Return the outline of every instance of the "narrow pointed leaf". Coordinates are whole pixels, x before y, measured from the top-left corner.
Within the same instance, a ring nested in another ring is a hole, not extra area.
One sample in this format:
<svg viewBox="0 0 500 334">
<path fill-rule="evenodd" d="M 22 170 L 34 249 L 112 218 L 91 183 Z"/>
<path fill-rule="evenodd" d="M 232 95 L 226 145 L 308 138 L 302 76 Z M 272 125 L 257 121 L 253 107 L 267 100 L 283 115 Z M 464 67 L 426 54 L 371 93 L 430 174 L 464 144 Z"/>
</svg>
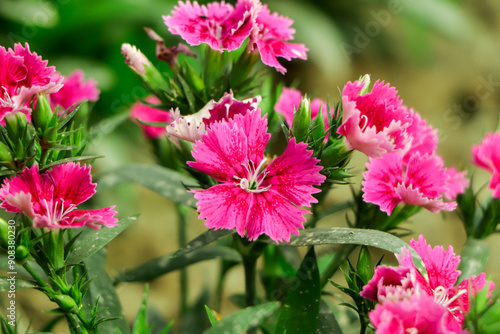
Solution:
<svg viewBox="0 0 500 334">
<path fill-rule="evenodd" d="M 187 254 L 179 255 L 176 256 L 169 254 L 153 259 L 134 268 L 126 271 L 116 278 L 115 283 L 122 282 L 144 281 L 148 281 L 173 271 L 201 261 L 219 258 L 236 262 L 240 262 L 241 258 L 240 254 L 232 248 L 219 246 L 212 246 L 196 250 Z"/>
<path fill-rule="evenodd" d="M 75 265 L 79 263 L 97 252 L 105 246 L 137 219 L 137 215 L 120 220 L 117 224 L 117 226 L 110 228 L 103 227 L 97 231 L 90 231 L 76 241 L 73 251 L 70 253 L 66 262 L 67 265 Z"/>
<path fill-rule="evenodd" d="M 342 331 L 335 317 L 327 303 L 322 299 L 320 303 L 320 308 L 317 327 L 316 334 L 342 334 Z"/>
<path fill-rule="evenodd" d="M 117 169 L 102 174 L 99 178 L 99 190 L 112 188 L 112 187 L 121 183 L 125 180 L 131 182 L 135 182 L 151 190 L 176 203 L 183 204 L 194 207 L 195 201 L 193 194 L 188 193 L 184 185 L 194 185 L 198 184 L 195 180 L 178 172 L 157 165 L 131 164 L 132 165 L 122 166 Z"/>
<path fill-rule="evenodd" d="M 225 236 L 235 233 L 235 230 L 229 230 L 223 229 L 215 230 L 211 229 L 204 232 L 197 237 L 192 240 L 182 248 L 173 253 L 172 257 L 183 255 L 191 252 Z"/>
<path fill-rule="evenodd" d="M 15 277 L 15 290 L 22 289 L 29 289 L 38 287 L 38 285 L 35 281 L 24 279 L 17 277 Z M 0 277 L 0 291 L 9 291 L 11 287 L 11 281 L 7 280 L 12 277 L 1 276 L 3 277 Z"/>
<path fill-rule="evenodd" d="M 300 266 L 295 279 L 292 284 L 280 313 L 276 329 L 275 334 L 282 334 L 286 332 L 288 334 L 315 333 L 317 328 L 320 305 L 321 293 L 320 279 L 319 270 L 314 249 L 312 246 L 304 258 Z"/>
<path fill-rule="evenodd" d="M 278 302 L 271 302 L 247 308 L 233 313 L 225 317 L 215 325 L 204 332 L 204 334 L 220 334 L 227 333 L 229 334 L 240 333 L 248 328 L 256 326 L 279 309 L 280 303 Z"/>
</svg>

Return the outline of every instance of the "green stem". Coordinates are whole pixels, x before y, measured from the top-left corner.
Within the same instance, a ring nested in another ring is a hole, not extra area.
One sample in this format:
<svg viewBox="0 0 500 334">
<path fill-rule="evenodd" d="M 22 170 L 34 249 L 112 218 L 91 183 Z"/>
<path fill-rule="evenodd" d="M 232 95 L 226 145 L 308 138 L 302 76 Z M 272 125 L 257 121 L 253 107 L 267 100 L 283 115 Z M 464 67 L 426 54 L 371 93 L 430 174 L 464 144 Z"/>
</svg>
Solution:
<svg viewBox="0 0 500 334">
<path fill-rule="evenodd" d="M 340 246 L 340 249 L 336 253 L 333 259 L 324 270 L 321 276 L 320 281 L 320 285 L 322 289 L 327 283 L 328 283 L 330 279 L 336 272 L 340 267 L 342 263 L 354 250 L 358 245 L 354 245 L 345 244 Z"/>
<path fill-rule="evenodd" d="M 50 286 L 46 283 L 43 280 L 33 269 L 29 264 L 28 262 L 25 262 L 22 266 L 32 277 L 38 284 L 42 289 L 42 291 L 54 292 Z"/>
<path fill-rule="evenodd" d="M 251 254 L 247 254 L 249 255 L 243 256 L 243 261 L 245 276 L 245 289 L 246 293 L 245 298 L 245 302 L 247 307 L 254 306 L 255 304 L 256 290 L 256 265 L 258 257 Z M 247 330 L 247 334 L 252 334 L 257 333 L 257 327 L 252 327 Z"/>
<path fill-rule="evenodd" d="M 90 333 L 87 329 L 83 327 L 79 318 L 76 314 L 70 313 L 66 313 L 65 315 L 69 326 L 73 333 L 78 334 L 90 334 Z"/>
<path fill-rule="evenodd" d="M 186 228 L 187 220 L 187 216 L 189 208 L 181 205 L 177 205 L 176 207 L 179 219 L 178 220 L 178 232 L 179 248 L 183 248 L 187 243 L 187 233 Z M 187 304 L 188 296 L 188 277 L 187 268 L 183 267 L 180 271 L 180 282 L 179 280 L 180 288 L 180 303 L 181 315 L 185 315 L 188 310 L 188 302 Z"/>
</svg>

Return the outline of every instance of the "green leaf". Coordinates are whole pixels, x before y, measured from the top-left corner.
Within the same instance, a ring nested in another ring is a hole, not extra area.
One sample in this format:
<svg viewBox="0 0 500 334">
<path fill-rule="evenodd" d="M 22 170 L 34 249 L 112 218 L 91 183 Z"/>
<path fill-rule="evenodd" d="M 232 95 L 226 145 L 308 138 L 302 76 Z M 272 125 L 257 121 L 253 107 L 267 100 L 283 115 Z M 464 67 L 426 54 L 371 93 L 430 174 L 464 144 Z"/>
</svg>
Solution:
<svg viewBox="0 0 500 334">
<path fill-rule="evenodd" d="M 180 173 L 157 165 L 131 164 L 132 165 L 122 166 L 114 170 L 103 173 L 99 178 L 98 182 L 99 186 L 99 190 L 107 189 L 119 184 L 125 180 L 131 182 L 135 182 L 151 190 L 176 203 L 183 204 L 193 207 L 196 204 L 192 193 L 188 193 L 184 185 L 195 185 L 198 183 L 193 179 Z"/>
<path fill-rule="evenodd" d="M 201 261 L 219 258 L 236 262 L 241 262 L 241 256 L 237 251 L 229 247 L 217 246 L 212 246 L 196 250 L 187 254 L 176 255 L 176 256 L 169 254 L 156 258 L 124 272 L 115 279 L 115 283 L 122 282 L 148 281 L 173 271 Z"/>
<path fill-rule="evenodd" d="M 120 124 L 129 119 L 129 114 L 128 109 L 127 111 L 114 115 L 103 120 L 93 127 L 90 133 L 89 138 L 89 142 L 95 141 L 100 139 L 104 137 L 114 131 Z"/>
<path fill-rule="evenodd" d="M 17 277 L 15 277 L 15 290 L 22 289 L 29 289 L 38 287 L 38 284 L 34 281 L 21 278 Z M 11 286 L 11 281 L 6 280 L 12 277 L 1 276 L 0 279 L 0 291 L 9 291 Z"/>
<path fill-rule="evenodd" d="M 248 328 L 256 326 L 265 319 L 270 316 L 279 309 L 280 303 L 278 302 L 271 302 L 247 308 L 233 313 L 225 317 L 211 328 L 205 331 L 204 334 L 231 334 L 240 333 Z"/>
<path fill-rule="evenodd" d="M 304 258 L 300 266 L 295 279 L 292 284 L 280 313 L 275 333 L 280 334 L 285 333 L 289 334 L 300 333 L 314 333 L 317 329 L 321 294 L 320 277 L 314 247 L 311 248 Z"/>
<path fill-rule="evenodd" d="M 132 223 L 136 220 L 138 215 L 119 220 L 116 226 L 111 228 L 103 227 L 97 231 L 90 231 L 83 237 L 75 242 L 74 250 L 69 255 L 66 261 L 66 265 L 75 265 L 79 263 L 97 252 L 105 246 L 118 235 L 123 231 Z"/>
<path fill-rule="evenodd" d="M 148 298 L 149 288 L 148 284 L 145 284 L 142 302 L 140 307 L 133 325 L 132 332 L 132 334 L 143 334 L 150 333 L 150 331 L 147 319 L 148 309 Z"/>
<path fill-rule="evenodd" d="M 106 249 L 104 248 L 97 253 L 83 261 L 85 267 L 88 271 L 87 276 L 91 278 L 95 277 L 87 292 L 85 298 L 84 304 L 94 305 L 98 299 L 98 316 L 99 320 L 110 318 L 119 317 L 119 318 L 103 322 L 98 325 L 99 333 L 116 333 L 117 328 L 123 334 L 131 334 L 130 329 L 126 320 L 122 312 L 122 308 L 117 293 L 109 276 L 105 268 L 106 258 Z M 85 301 L 90 301 L 86 304 Z"/>
<path fill-rule="evenodd" d="M 489 256 L 489 247 L 487 243 L 483 240 L 476 239 L 469 237 L 466 242 L 461 252 L 461 260 L 458 268 L 461 272 L 458 282 L 462 281 L 464 279 L 468 279 L 471 275 L 475 276 L 482 272 L 488 260 Z"/>
<path fill-rule="evenodd" d="M 206 304 L 205 307 L 207 314 L 209 320 L 212 326 L 213 326 L 219 321 L 216 318 L 216 317 L 213 310 L 211 310 Z"/>
<path fill-rule="evenodd" d="M 316 334 L 342 334 L 342 331 L 335 317 L 327 303 L 322 299 L 321 299 L 320 303 L 320 307 L 317 327 Z"/>
<path fill-rule="evenodd" d="M 77 162 L 84 161 L 93 160 L 104 157 L 105 156 L 80 156 L 78 157 L 74 157 L 62 159 L 43 166 L 42 170 L 45 170 L 54 166 L 69 162 Z"/>
<path fill-rule="evenodd" d="M 172 254 L 172 257 L 174 257 L 186 254 L 204 246 L 227 235 L 235 233 L 235 230 L 228 230 L 224 229 L 214 230 L 210 229 L 200 235 L 192 240 L 183 247 Z"/>
</svg>

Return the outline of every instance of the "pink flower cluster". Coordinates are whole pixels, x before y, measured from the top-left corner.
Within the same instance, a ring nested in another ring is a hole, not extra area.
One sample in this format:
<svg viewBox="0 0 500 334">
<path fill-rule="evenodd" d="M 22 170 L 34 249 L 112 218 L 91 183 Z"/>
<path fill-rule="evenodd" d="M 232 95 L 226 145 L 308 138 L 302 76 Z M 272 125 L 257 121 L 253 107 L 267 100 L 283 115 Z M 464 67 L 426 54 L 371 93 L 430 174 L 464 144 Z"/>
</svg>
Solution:
<svg viewBox="0 0 500 334">
<path fill-rule="evenodd" d="M 484 272 L 477 276 L 468 278 L 457 284 L 460 271 L 456 269 L 460 261 L 460 257 L 455 255 L 451 246 L 445 251 L 442 246 L 431 247 L 421 234 L 417 241 L 411 240 L 410 245 L 423 261 L 427 275 L 420 272 L 415 266 L 409 249 L 404 249 L 400 255 L 396 255 L 399 262 L 399 267 L 378 266 L 373 277 L 363 289 L 360 295 L 366 298 L 377 302 L 375 309 L 369 313 L 370 320 L 376 329 L 376 334 L 408 333 L 467 333 L 462 327 L 465 316 L 469 310 L 469 298 L 474 295 L 487 284 L 490 292 L 494 287 L 494 283 L 486 281 Z"/>
<path fill-rule="evenodd" d="M 443 159 L 436 152 L 438 141 L 437 133 L 416 111 L 403 105 L 395 89 L 387 84 L 377 81 L 370 93 L 368 90 L 369 80 L 366 76 L 361 80 L 346 84 L 342 92 L 343 119 L 337 133 L 345 136 L 347 148 L 359 150 L 369 156 L 363 183 L 363 200 L 380 206 L 381 210 L 390 215 L 395 206 L 402 202 L 406 204 L 421 206 L 434 213 L 444 210 L 451 211 L 457 207 L 453 200 L 468 187 L 469 181 L 465 176 L 465 172 L 459 172 L 454 168 L 445 168 Z"/>
<path fill-rule="evenodd" d="M 24 47 L 20 44 L 15 44 L 13 49 L 6 50 L 3 46 L 0 46 L 0 124 L 5 124 L 4 118 L 8 115 L 17 112 L 25 114 L 29 122 L 32 111 L 30 105 L 31 101 L 40 93 L 45 93 L 51 101 L 52 107 L 61 106 L 64 110 L 76 103 L 80 103 L 86 99 L 93 101 L 97 100 L 99 92 L 94 81 L 85 82 L 83 79 L 83 72 L 77 71 L 66 78 L 56 72 L 54 66 L 47 66 L 47 61 L 43 61 L 42 58 L 35 53 L 30 51 L 28 43 Z"/>
<path fill-rule="evenodd" d="M 212 49 L 221 51 L 225 50 L 232 51 L 238 49 L 248 37 L 249 39 L 249 51 L 258 50 L 262 60 L 267 65 L 273 67 L 282 74 L 286 73 L 286 69 L 278 62 L 277 57 L 281 57 L 290 60 L 294 58 L 307 59 L 306 53 L 308 49 L 302 44 L 291 43 L 286 41 L 292 40 L 295 31 L 291 26 L 293 21 L 288 18 L 270 12 L 266 5 L 261 4 L 259 0 L 238 0 L 234 7 L 224 2 L 213 2 L 206 5 L 199 5 L 197 1 L 192 2 L 188 0 L 186 3 L 180 1 L 169 16 L 164 16 L 164 21 L 172 34 L 179 35 L 190 45 L 208 44 Z"/>
<path fill-rule="evenodd" d="M 472 147 L 473 163 L 493 174 L 489 184 L 489 189 L 493 190 L 492 198 L 500 198 L 500 132 L 497 130 L 496 132 L 487 134 L 486 135 L 479 145 Z"/>
<path fill-rule="evenodd" d="M 70 162 L 56 166 L 41 175 L 38 165 L 34 165 L 30 168 L 26 168 L 21 174 L 10 179 L 6 179 L 0 190 L 0 206 L 8 212 L 22 213 L 32 219 L 34 228 L 58 229 L 63 228 L 78 228 L 84 226 L 88 226 L 94 229 L 100 229 L 101 225 L 108 227 L 116 226 L 117 220 L 114 216 L 118 213 L 111 207 L 95 210 L 78 210 L 77 206 L 86 201 L 95 193 L 96 184 L 91 182 L 90 166 L 81 165 Z"/>
</svg>

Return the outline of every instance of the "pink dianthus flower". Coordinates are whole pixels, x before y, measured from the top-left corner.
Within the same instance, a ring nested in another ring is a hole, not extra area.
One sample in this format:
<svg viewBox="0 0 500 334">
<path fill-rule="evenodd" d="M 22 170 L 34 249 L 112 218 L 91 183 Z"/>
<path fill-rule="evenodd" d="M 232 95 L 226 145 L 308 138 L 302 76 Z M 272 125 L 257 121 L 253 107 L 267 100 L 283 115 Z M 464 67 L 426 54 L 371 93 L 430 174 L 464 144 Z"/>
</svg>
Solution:
<svg viewBox="0 0 500 334">
<path fill-rule="evenodd" d="M 465 316 L 469 310 L 469 298 L 480 290 L 488 283 L 489 292 L 494 288 L 493 282 L 486 282 L 484 272 L 475 277 L 470 277 L 457 284 L 460 271 L 456 269 L 460 262 L 460 257 L 455 255 L 451 246 L 445 251 L 442 246 L 431 247 L 421 234 L 417 241 L 411 240 L 410 245 L 423 261 L 427 275 L 426 278 L 415 266 L 409 249 L 402 249 L 402 254 L 395 254 L 399 262 L 399 267 L 393 268 L 382 266 L 377 267 L 374 276 L 359 295 L 383 304 L 370 314 L 370 320 L 381 319 L 380 314 L 388 302 L 397 304 L 402 302 L 419 305 L 414 299 L 425 295 L 431 297 L 426 307 L 413 308 L 416 317 L 428 317 L 427 308 L 439 309 L 434 305 L 438 304 L 446 309 L 442 317 L 445 328 L 452 333 L 462 333 L 461 329 Z"/>
<path fill-rule="evenodd" d="M 42 92 L 49 93 L 57 92 L 63 85 L 59 82 L 51 81 L 51 76 L 55 70 L 54 66 L 47 67 L 47 61 L 43 61 L 41 57 L 29 50 L 29 45 L 26 43 L 24 47 L 18 43 L 14 45 L 14 50 L 10 49 L 6 50 L 3 46 L 0 46 L 0 124 L 5 125 L 4 119 L 6 115 L 17 112 L 24 113 L 29 121 L 31 113 L 30 102 L 35 95 Z"/>
<path fill-rule="evenodd" d="M 61 113 L 74 105 L 82 102 L 86 100 L 93 101 L 97 101 L 100 92 L 97 88 L 97 82 L 92 79 L 85 81 L 83 71 L 77 70 L 66 77 L 57 72 L 51 76 L 51 81 L 56 82 L 62 82 L 63 86 L 59 91 L 48 95 L 49 97 L 52 109 L 55 109 L 57 105 L 62 107 Z"/>
<path fill-rule="evenodd" d="M 370 157 L 379 158 L 385 153 L 406 150 L 411 140 L 406 130 L 412 123 L 412 117 L 406 108 L 402 106 L 402 102 L 397 94 L 396 89 L 383 82 L 376 81 L 371 92 L 365 92 L 370 80 L 362 80 L 353 82 L 347 82 L 342 91 L 342 98 L 343 116 L 342 123 L 337 132 L 345 137 L 347 148 L 357 150 Z"/>
<path fill-rule="evenodd" d="M 402 202 L 406 204 L 421 206 L 434 213 L 441 211 L 453 211 L 456 207 L 456 202 L 447 202 L 443 199 L 451 200 L 455 198 L 457 194 L 463 193 L 470 181 L 465 177 L 465 172 L 458 172 L 453 168 L 445 168 L 442 158 L 435 154 L 421 154 L 417 152 L 409 157 L 407 163 L 404 162 L 406 156 L 400 152 L 384 154 L 380 159 L 370 158 L 366 166 L 368 170 L 363 173 L 364 180 L 362 189 L 364 201 L 378 205 L 380 209 L 390 215 L 395 206 Z"/>
<path fill-rule="evenodd" d="M 165 136 L 167 132 L 165 126 L 159 127 L 142 124 L 138 120 L 145 122 L 170 123 L 172 120 L 169 112 L 146 105 L 140 102 L 135 102 L 137 103 L 133 104 L 130 110 L 130 116 L 131 120 L 137 124 L 141 129 L 145 137 L 151 139 L 159 138 Z M 153 95 L 151 95 L 147 97 L 146 96 L 145 101 L 153 105 L 161 103 L 160 99 Z"/>
<path fill-rule="evenodd" d="M 283 154 L 266 165 L 268 159 L 264 157 L 264 151 L 270 136 L 267 132 L 267 118 L 260 115 L 260 110 L 236 115 L 231 119 L 213 123 L 207 133 L 201 136 L 201 141 L 197 141 L 192 152 L 195 162 L 187 162 L 190 166 L 210 176 L 221 183 L 204 190 L 191 190 L 195 195 L 200 219 L 206 219 L 205 225 L 210 228 L 219 229 L 235 229 L 241 237 L 246 235 L 249 240 L 255 240 L 260 234 L 265 234 L 275 241 L 289 241 L 291 234 L 298 234 L 298 229 L 303 227 L 304 215 L 310 211 L 299 208 L 318 201 L 311 195 L 320 191 L 313 185 L 320 185 L 326 178 L 319 173 L 322 167 L 316 165 L 318 160 L 311 157 L 313 151 L 307 150 L 307 143 L 295 143 L 295 138 L 291 138 Z"/>
<path fill-rule="evenodd" d="M 213 50 L 226 50 L 230 51 L 238 49 L 249 35 L 254 27 L 256 17 L 260 9 L 261 3 L 257 0 L 238 0 L 235 7 L 222 1 L 220 2 L 213 2 L 206 5 L 199 5 L 197 1 L 192 2 L 188 0 L 186 3 L 179 1 L 177 6 L 175 6 L 171 16 L 163 16 L 164 21 L 172 34 L 179 35 L 190 45 L 198 45 L 202 43 L 207 43 Z"/>
<path fill-rule="evenodd" d="M 297 58 L 307 60 L 306 52 L 308 51 L 304 44 L 291 43 L 286 41 L 292 40 L 295 30 L 291 27 L 293 20 L 275 13 L 271 13 L 266 4 L 262 8 L 258 14 L 255 25 L 250 38 L 251 50 L 257 49 L 260 54 L 262 62 L 267 65 L 275 68 L 279 73 L 286 74 L 286 69 L 278 62 L 277 57 L 282 57 L 289 61 L 293 58 Z"/>
<path fill-rule="evenodd" d="M 495 131 L 497 132 L 487 134 L 483 139 L 479 145 L 472 147 L 472 152 L 473 158 L 471 162 L 493 174 L 492 175 L 489 185 L 489 189 L 493 190 L 492 198 L 500 198 L 500 131 Z"/>
<path fill-rule="evenodd" d="M 25 168 L 21 174 L 5 180 L 0 190 L 0 206 L 8 212 L 22 213 L 32 219 L 34 228 L 47 228 L 51 229 L 66 228 L 78 228 L 86 225 L 94 229 L 100 229 L 101 225 L 108 227 L 114 227 L 118 220 L 113 216 L 118 213 L 111 207 L 94 210 L 78 210 L 77 206 L 86 201 L 95 193 L 96 184 L 91 182 L 90 166 L 77 164 L 71 162 L 55 166 L 44 174 L 40 174 L 38 165 L 34 165 L 30 168 Z"/>
<path fill-rule="evenodd" d="M 243 115 L 248 112 L 257 110 L 261 99 L 260 95 L 255 97 L 241 101 L 234 98 L 232 91 L 226 94 L 217 102 L 213 100 L 209 101 L 201 110 L 196 113 L 191 115 L 181 116 L 178 110 L 170 111 L 172 123 L 166 127 L 167 133 L 172 137 L 192 142 L 200 139 L 203 134 L 216 122 L 232 119 L 236 115 L 240 114 Z"/>
</svg>

